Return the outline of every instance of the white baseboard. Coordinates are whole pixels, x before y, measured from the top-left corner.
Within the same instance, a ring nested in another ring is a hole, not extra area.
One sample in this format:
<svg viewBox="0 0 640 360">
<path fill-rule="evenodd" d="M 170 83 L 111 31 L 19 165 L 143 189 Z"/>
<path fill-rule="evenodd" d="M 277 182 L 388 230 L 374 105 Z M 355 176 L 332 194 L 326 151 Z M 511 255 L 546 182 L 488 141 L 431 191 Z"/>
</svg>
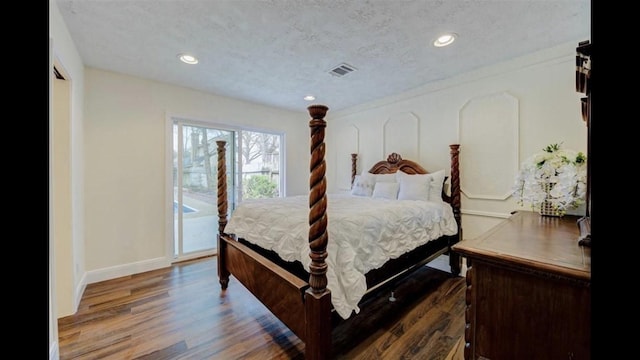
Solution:
<svg viewBox="0 0 640 360">
<path fill-rule="evenodd" d="M 171 260 L 165 257 L 153 259 L 133 263 L 125 264 L 112 267 L 89 271 L 85 275 L 83 278 L 85 285 L 97 282 L 113 279 L 120 277 L 163 268 L 171 266 Z"/>
<path fill-rule="evenodd" d="M 81 279 L 77 285 L 74 294 L 74 306 L 73 313 L 69 314 L 58 314 L 58 318 L 75 314 L 77 312 L 81 299 L 88 284 L 113 279 L 120 277 L 158 269 L 168 267 L 172 264 L 171 260 L 167 258 L 157 258 L 148 260 L 101 269 L 85 272 Z"/>
<path fill-rule="evenodd" d="M 75 290 L 73 306 L 74 306 L 73 311 L 74 315 L 77 312 L 80 302 L 81 299 L 87 284 L 86 277 L 86 273 L 84 273 L 77 285 Z"/>
<path fill-rule="evenodd" d="M 502 218 L 506 219 L 510 217 L 511 217 L 512 213 L 503 213 L 484 211 L 475 210 L 467 209 L 461 209 L 461 214 L 466 214 L 470 215 L 487 217 L 498 218 Z"/>
<path fill-rule="evenodd" d="M 51 345 L 50 347 L 50 351 L 49 360 L 59 360 L 58 342 L 56 341 L 54 341 Z"/>
</svg>

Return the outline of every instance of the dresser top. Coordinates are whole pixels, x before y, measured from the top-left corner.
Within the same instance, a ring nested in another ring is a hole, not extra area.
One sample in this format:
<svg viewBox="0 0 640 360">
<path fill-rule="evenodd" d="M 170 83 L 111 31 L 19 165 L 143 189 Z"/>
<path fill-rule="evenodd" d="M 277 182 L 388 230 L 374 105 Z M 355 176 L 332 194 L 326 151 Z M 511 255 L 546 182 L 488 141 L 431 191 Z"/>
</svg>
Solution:
<svg viewBox="0 0 640 360">
<path fill-rule="evenodd" d="M 584 280 L 591 280 L 591 249 L 577 244 L 580 233 L 577 221 L 580 217 L 567 215 L 560 217 L 547 217 L 528 211 L 519 211 L 477 238 L 461 241 L 453 246 L 453 250 L 468 258 L 496 262 L 545 271 L 568 277 Z"/>
</svg>

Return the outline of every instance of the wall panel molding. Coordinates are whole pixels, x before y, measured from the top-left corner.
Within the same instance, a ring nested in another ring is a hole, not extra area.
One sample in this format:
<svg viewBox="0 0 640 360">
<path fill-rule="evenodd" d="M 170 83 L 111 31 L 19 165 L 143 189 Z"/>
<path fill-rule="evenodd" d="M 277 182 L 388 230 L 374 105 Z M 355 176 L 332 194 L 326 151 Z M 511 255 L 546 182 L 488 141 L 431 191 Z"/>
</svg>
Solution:
<svg viewBox="0 0 640 360">
<path fill-rule="evenodd" d="M 419 133 L 419 119 L 417 115 L 412 112 L 404 112 L 391 115 L 383 125 L 383 160 L 391 153 L 396 152 L 406 159 L 418 160 L 420 152 Z"/>
<path fill-rule="evenodd" d="M 511 196 L 513 184 L 518 171 L 519 127 L 519 106 L 517 98 L 506 92 L 502 92 L 473 98 L 466 102 L 459 111 L 459 141 L 464 150 L 464 156 L 460 156 L 460 167 L 463 174 L 461 178 L 461 190 L 468 198 L 499 200 L 505 200 Z"/>
</svg>

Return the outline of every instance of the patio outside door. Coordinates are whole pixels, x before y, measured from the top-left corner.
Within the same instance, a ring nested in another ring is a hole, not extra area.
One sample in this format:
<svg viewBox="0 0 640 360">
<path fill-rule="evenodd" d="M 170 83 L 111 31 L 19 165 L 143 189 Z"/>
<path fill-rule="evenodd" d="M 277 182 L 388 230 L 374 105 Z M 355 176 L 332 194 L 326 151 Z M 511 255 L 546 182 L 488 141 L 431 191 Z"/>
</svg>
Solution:
<svg viewBox="0 0 640 360">
<path fill-rule="evenodd" d="M 227 169 L 228 189 L 232 189 L 233 171 L 230 167 L 234 164 L 234 131 L 220 129 L 198 124 L 191 124 L 181 121 L 174 121 L 173 128 L 173 162 L 174 258 L 181 259 L 216 254 L 217 250 L 218 216 L 217 209 L 217 146 L 216 141 L 224 139 L 227 143 Z M 233 197 L 233 190 L 229 196 Z M 233 205 L 233 200 L 228 202 Z"/>
</svg>

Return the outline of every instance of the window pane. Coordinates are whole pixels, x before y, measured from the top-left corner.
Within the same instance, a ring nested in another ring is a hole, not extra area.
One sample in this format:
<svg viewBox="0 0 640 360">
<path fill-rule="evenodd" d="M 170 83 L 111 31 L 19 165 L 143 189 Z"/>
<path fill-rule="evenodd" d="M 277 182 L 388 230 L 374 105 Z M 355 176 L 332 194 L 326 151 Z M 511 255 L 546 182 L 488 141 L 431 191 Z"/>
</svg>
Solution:
<svg viewBox="0 0 640 360">
<path fill-rule="evenodd" d="M 268 198 L 280 196 L 280 135 L 250 131 L 242 131 L 241 159 L 242 179 L 242 199 Z"/>
</svg>

